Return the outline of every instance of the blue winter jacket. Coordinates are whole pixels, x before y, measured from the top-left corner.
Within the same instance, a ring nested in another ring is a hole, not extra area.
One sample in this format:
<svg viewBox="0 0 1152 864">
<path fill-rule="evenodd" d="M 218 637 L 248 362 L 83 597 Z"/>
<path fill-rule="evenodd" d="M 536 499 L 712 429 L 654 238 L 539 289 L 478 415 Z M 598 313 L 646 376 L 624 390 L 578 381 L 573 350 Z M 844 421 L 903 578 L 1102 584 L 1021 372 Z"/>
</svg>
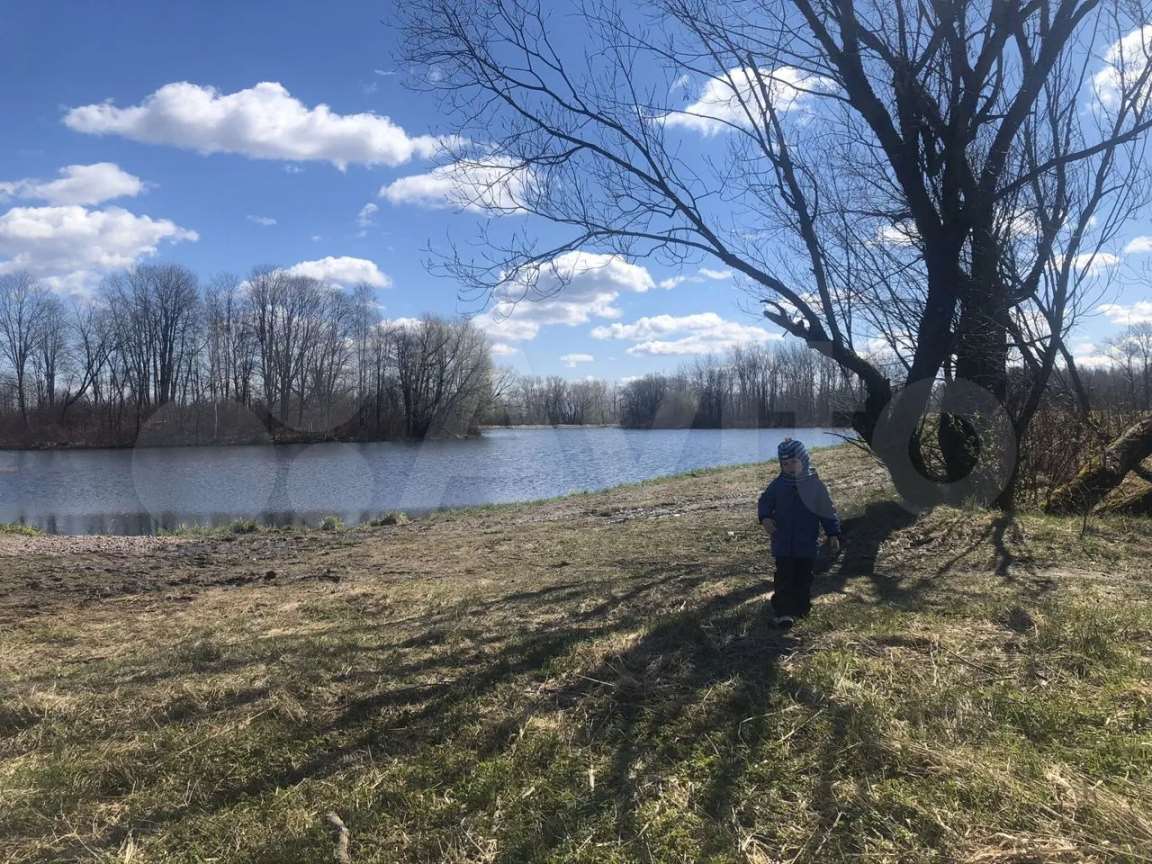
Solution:
<svg viewBox="0 0 1152 864">
<path fill-rule="evenodd" d="M 841 532 L 840 521 L 827 489 L 817 475 L 814 473 L 799 479 L 794 483 L 777 476 L 759 497 L 757 508 L 759 522 L 768 517 L 775 521 L 776 529 L 772 539 L 772 553 L 774 557 L 792 557 L 813 558 L 817 557 L 819 528 L 822 524 L 827 536 L 839 536 Z"/>
</svg>

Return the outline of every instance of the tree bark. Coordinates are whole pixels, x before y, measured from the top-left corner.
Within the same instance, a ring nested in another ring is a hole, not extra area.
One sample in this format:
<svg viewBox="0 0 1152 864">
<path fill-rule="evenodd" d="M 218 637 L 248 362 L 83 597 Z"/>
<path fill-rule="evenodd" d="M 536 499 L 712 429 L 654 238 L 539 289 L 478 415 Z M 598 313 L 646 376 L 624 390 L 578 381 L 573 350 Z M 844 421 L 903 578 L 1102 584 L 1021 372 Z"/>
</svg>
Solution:
<svg viewBox="0 0 1152 864">
<path fill-rule="evenodd" d="M 1069 482 L 1056 491 L 1045 509 L 1050 514 L 1071 514 L 1087 512 L 1093 508 L 1145 459 L 1152 455 L 1152 414 L 1128 429 L 1105 449 L 1103 457 L 1088 464 Z"/>
<path fill-rule="evenodd" d="M 1108 500 L 1100 505 L 1100 512 L 1131 515 L 1152 516 L 1152 486 L 1145 486 L 1126 494 Z"/>
</svg>

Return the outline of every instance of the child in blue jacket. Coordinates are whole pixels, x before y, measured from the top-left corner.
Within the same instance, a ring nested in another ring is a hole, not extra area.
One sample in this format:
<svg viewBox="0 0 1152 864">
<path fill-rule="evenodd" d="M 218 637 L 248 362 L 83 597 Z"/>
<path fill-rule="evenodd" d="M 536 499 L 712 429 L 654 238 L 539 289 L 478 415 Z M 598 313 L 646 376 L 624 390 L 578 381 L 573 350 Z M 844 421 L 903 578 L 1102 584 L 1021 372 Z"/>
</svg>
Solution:
<svg viewBox="0 0 1152 864">
<path fill-rule="evenodd" d="M 781 472 L 760 495 L 757 508 L 759 521 L 771 538 L 773 555 L 775 559 L 774 593 L 771 599 L 776 624 L 786 628 L 810 611 L 813 568 L 818 549 L 818 533 L 822 525 L 827 536 L 830 555 L 839 551 L 840 521 L 827 489 L 811 466 L 807 450 L 800 441 L 787 438 L 777 448 Z"/>
</svg>

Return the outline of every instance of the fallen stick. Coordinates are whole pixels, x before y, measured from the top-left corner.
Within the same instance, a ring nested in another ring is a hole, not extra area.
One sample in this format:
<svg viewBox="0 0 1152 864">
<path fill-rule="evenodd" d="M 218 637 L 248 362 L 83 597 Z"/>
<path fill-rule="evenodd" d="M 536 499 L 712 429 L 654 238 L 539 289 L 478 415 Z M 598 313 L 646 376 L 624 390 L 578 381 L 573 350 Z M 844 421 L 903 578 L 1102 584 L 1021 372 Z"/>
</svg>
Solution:
<svg viewBox="0 0 1152 864">
<path fill-rule="evenodd" d="M 349 851 L 349 831 L 339 816 L 334 812 L 328 812 L 326 819 L 337 830 L 337 841 L 334 859 L 342 864 L 351 864 L 351 859 Z"/>
</svg>

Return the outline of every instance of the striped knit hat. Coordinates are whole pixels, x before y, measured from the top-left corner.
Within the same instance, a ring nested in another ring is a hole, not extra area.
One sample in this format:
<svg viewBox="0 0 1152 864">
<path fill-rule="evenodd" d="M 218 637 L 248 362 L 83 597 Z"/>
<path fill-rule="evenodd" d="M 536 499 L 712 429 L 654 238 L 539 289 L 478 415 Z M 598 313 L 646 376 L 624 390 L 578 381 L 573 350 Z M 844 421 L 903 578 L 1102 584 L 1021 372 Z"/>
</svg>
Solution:
<svg viewBox="0 0 1152 864">
<path fill-rule="evenodd" d="M 794 458 L 799 460 L 801 464 L 801 470 L 798 478 L 782 472 L 782 476 L 787 480 L 793 482 L 800 478 L 812 475 L 814 472 L 810 464 L 810 458 L 808 452 L 802 442 L 791 438 L 787 438 L 778 445 L 778 456 L 782 467 L 785 460 Z"/>
</svg>

